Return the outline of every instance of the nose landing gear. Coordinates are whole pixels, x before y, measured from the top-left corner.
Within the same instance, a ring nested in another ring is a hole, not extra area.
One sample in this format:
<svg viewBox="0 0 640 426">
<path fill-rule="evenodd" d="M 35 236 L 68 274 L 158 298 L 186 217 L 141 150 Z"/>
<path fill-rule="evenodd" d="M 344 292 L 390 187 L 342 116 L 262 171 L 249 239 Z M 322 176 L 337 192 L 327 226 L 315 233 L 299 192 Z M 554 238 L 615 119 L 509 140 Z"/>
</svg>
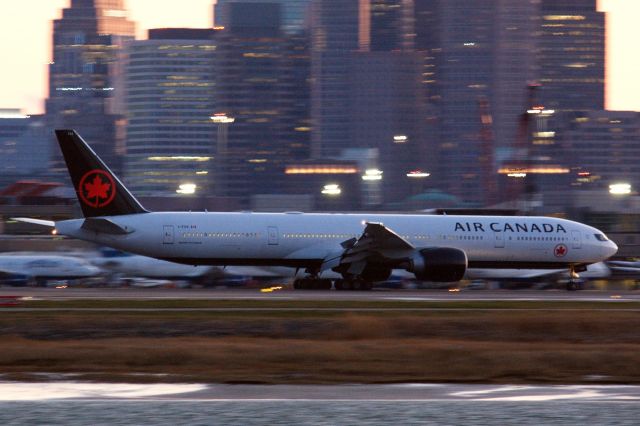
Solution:
<svg viewBox="0 0 640 426">
<path fill-rule="evenodd" d="M 570 265 L 569 268 L 569 279 L 567 282 L 566 287 L 567 291 L 576 291 L 580 289 L 581 287 L 581 283 L 579 279 L 580 278 L 575 265 Z"/>
</svg>

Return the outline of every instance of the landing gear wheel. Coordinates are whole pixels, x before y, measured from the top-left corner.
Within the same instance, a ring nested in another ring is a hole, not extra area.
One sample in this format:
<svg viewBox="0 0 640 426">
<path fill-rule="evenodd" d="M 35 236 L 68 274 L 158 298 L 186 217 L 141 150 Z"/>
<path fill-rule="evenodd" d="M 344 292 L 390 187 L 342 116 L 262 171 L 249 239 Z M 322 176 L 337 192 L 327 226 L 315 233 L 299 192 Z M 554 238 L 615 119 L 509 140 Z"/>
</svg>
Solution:
<svg viewBox="0 0 640 426">
<path fill-rule="evenodd" d="M 372 289 L 373 285 L 372 283 L 363 279 L 359 277 L 348 277 L 350 278 L 339 279 L 335 281 L 334 285 L 336 290 L 341 291 L 367 291 Z"/>
<path fill-rule="evenodd" d="M 567 291 L 574 291 L 579 290 L 580 286 L 580 284 L 577 280 L 579 279 L 579 276 L 575 269 L 575 266 L 571 265 L 569 268 L 569 280 L 567 283 L 566 287 Z"/>
<path fill-rule="evenodd" d="M 327 279 L 321 279 L 310 277 L 308 278 L 303 278 L 295 279 L 292 287 L 296 290 L 331 290 L 331 280 Z"/>
<path fill-rule="evenodd" d="M 320 280 L 316 280 L 316 288 L 320 290 L 330 290 L 332 286 L 332 281 L 328 279 L 318 279 Z"/>
</svg>

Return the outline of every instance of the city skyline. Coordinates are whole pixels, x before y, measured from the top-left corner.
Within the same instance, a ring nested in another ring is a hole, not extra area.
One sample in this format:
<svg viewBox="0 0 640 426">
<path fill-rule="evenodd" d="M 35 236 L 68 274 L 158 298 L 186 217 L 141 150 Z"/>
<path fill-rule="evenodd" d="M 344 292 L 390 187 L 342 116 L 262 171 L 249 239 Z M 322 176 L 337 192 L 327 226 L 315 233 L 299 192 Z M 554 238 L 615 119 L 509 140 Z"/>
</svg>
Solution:
<svg viewBox="0 0 640 426">
<path fill-rule="evenodd" d="M 9 20 L 0 27 L 1 40 L 21 39 L 20 43 L 0 42 L 0 56 L 12 59 L 5 62 L 0 80 L 1 108 L 20 108 L 27 114 L 43 113 L 48 76 L 47 68 L 51 55 L 51 37 L 52 21 L 60 15 L 62 9 L 70 4 L 70 0 L 48 0 L 44 6 L 42 0 L 25 0 L 12 6 L 8 13 L 3 14 Z M 599 0 L 599 9 L 607 12 L 607 109 L 640 111 L 640 82 L 635 78 L 640 71 L 640 58 L 626 53 L 632 51 L 635 44 L 633 34 L 640 32 L 634 22 L 634 17 L 640 15 L 640 5 L 626 0 Z M 129 16 L 137 25 L 137 38 L 146 38 L 146 30 L 150 28 L 167 27 L 211 27 L 214 0 L 188 0 L 189 7 L 176 7 L 175 3 L 164 4 L 151 0 L 126 0 Z M 27 28 L 23 22 L 31 23 Z"/>
</svg>

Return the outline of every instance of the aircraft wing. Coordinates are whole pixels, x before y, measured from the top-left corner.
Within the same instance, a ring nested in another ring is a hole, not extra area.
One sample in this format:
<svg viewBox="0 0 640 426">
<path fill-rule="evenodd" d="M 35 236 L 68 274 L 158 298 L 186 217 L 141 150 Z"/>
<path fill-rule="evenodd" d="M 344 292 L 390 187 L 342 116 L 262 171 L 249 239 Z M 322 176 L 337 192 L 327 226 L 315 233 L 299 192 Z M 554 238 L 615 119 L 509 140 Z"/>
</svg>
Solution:
<svg viewBox="0 0 640 426">
<path fill-rule="evenodd" d="M 26 285 L 32 276 L 24 271 L 18 271 L 2 267 L 0 269 L 0 282 L 4 285 Z"/>
<path fill-rule="evenodd" d="M 345 270 L 351 274 L 360 274 L 364 269 L 367 263 L 373 261 L 380 263 L 387 263 L 391 266 L 396 266 L 402 260 L 406 259 L 415 249 L 413 245 L 392 230 L 386 227 L 381 223 L 367 222 L 362 235 L 358 238 L 349 240 L 342 243 L 344 250 L 338 262 L 337 268 Z"/>
<path fill-rule="evenodd" d="M 55 222 L 53 221 L 37 219 L 29 218 L 12 218 L 12 220 L 27 223 L 50 227 L 55 227 Z"/>
<path fill-rule="evenodd" d="M 2 278 L 19 275 L 20 276 L 30 276 L 29 274 L 24 271 L 17 270 L 4 267 L 0 267 L 0 278 Z"/>
</svg>

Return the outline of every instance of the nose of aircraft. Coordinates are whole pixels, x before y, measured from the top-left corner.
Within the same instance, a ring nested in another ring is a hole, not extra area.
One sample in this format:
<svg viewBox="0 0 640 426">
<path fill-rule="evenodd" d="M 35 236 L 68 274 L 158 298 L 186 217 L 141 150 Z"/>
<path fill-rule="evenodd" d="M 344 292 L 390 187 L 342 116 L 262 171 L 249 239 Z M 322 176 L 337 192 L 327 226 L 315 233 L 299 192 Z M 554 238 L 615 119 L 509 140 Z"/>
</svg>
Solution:
<svg viewBox="0 0 640 426">
<path fill-rule="evenodd" d="M 618 250 L 618 247 L 613 241 L 609 240 L 607 245 L 604 250 L 606 258 L 608 258 L 616 254 Z"/>
</svg>

